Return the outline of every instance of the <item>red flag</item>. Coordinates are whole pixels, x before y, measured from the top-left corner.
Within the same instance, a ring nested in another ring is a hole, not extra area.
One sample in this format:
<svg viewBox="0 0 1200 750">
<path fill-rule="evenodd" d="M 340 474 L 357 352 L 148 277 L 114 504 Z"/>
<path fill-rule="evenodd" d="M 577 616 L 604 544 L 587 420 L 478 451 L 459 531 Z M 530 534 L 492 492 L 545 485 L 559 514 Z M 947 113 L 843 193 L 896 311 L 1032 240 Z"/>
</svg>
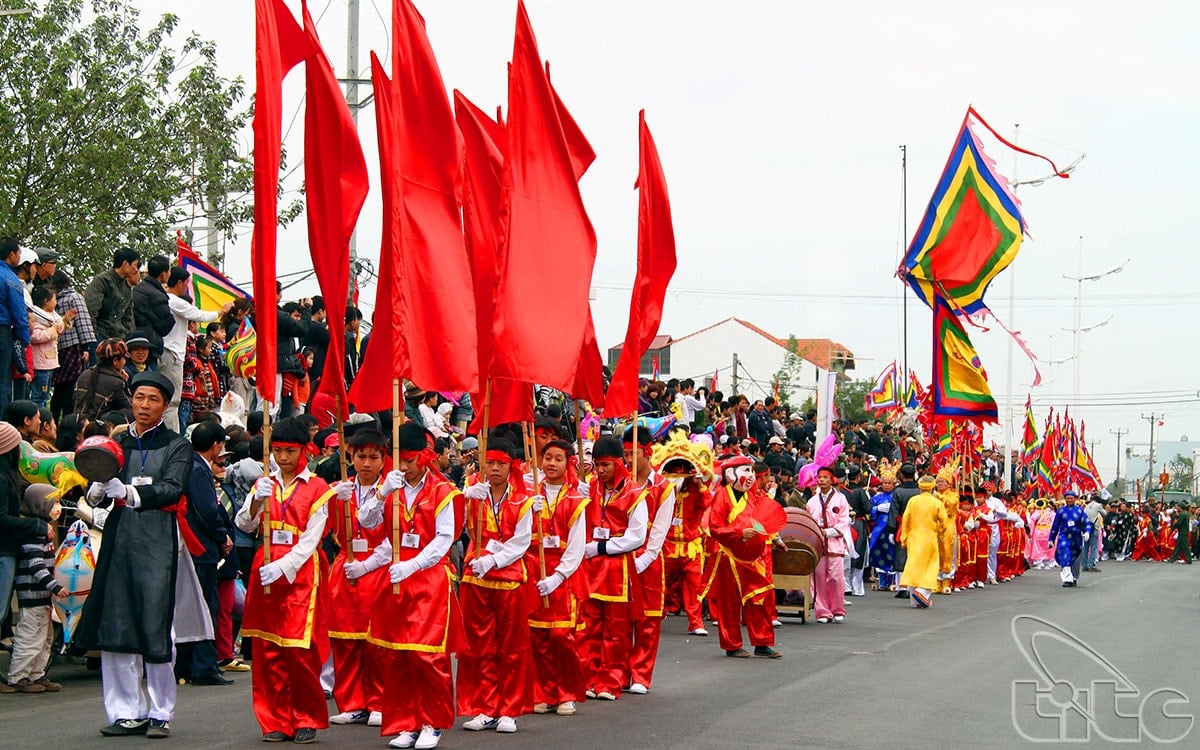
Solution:
<svg viewBox="0 0 1200 750">
<path fill-rule="evenodd" d="M 303 3 L 304 27 L 314 52 L 306 65 L 305 145 L 305 176 L 309 247 L 314 270 L 326 302 L 329 343 L 319 391 L 339 399 L 344 418 L 348 414 L 344 376 L 345 348 L 345 314 L 349 285 L 349 242 L 368 190 L 367 170 L 355 126 L 334 72 L 320 44 L 315 25 Z"/>
<path fill-rule="evenodd" d="M 532 421 L 534 417 L 534 385 L 504 378 L 491 378 L 491 386 L 490 403 L 484 395 L 476 396 L 472 394 L 472 407 L 474 411 L 474 418 L 468 429 L 468 433 L 479 434 L 484 431 L 484 420 L 485 404 L 491 403 L 487 410 L 487 427 L 510 422 Z"/>
<path fill-rule="evenodd" d="M 396 341 L 402 334 L 397 323 L 399 307 L 389 301 L 400 299 L 395 269 L 396 241 L 399 234 L 399 212 L 397 208 L 395 128 L 393 124 L 395 116 L 394 88 L 377 56 L 372 52 L 371 58 L 377 129 L 377 140 L 381 171 L 382 233 L 376 301 L 369 346 L 349 394 L 349 400 L 359 412 L 390 410 L 392 406 L 392 389 L 388 387 L 396 376 Z"/>
<path fill-rule="evenodd" d="M 718 381 L 719 383 L 719 368 L 714 370 L 714 374 L 711 380 L 710 387 L 710 392 L 714 392 L 719 390 Z"/>
<path fill-rule="evenodd" d="M 572 397 L 588 401 L 594 409 L 602 408 L 606 403 L 606 395 L 604 390 L 603 363 L 594 329 L 593 321 L 589 312 L 585 335 L 578 363 L 573 386 L 569 392 Z"/>
<path fill-rule="evenodd" d="M 652 135 L 645 121 L 643 112 L 639 114 L 640 164 L 637 186 L 640 190 L 638 230 L 638 263 L 630 310 L 630 319 L 623 347 L 606 398 L 606 414 L 622 414 L 634 412 L 638 407 L 637 387 L 641 357 L 655 337 L 661 320 L 666 290 L 676 267 L 675 240 L 665 176 Z"/>
<path fill-rule="evenodd" d="M 310 54 L 308 39 L 282 0 L 256 0 L 256 90 L 253 122 L 254 162 L 254 222 L 251 255 L 256 328 L 259 339 L 258 352 L 257 389 L 263 400 L 274 401 L 276 397 L 275 383 L 277 368 L 277 324 L 276 259 L 278 212 L 278 185 L 282 135 L 282 81 L 287 72 Z"/>
<path fill-rule="evenodd" d="M 509 117 L 503 187 L 507 211 L 506 246 L 499 269 L 496 302 L 492 375 L 571 390 L 579 358 L 562 355 L 562 341 L 584 340 L 589 309 L 588 296 L 597 243 L 579 191 L 570 152 L 553 93 L 541 62 L 536 42 L 523 2 L 519 2 L 509 87 Z M 555 294 L 545 294 L 546 269 L 554 269 Z M 547 335 L 546 322 L 553 320 L 555 336 Z"/>
</svg>

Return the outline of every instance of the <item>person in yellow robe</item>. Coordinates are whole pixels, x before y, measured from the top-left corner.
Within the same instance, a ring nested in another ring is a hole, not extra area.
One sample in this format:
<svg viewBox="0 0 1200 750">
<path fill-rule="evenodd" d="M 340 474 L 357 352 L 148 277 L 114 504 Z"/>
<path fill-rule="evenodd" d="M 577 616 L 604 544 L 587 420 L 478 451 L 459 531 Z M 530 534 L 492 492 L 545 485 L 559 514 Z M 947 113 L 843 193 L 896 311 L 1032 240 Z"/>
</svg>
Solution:
<svg viewBox="0 0 1200 750">
<path fill-rule="evenodd" d="M 953 486 L 954 475 L 957 470 L 958 458 L 940 470 L 935 479 L 935 497 L 942 502 L 946 511 L 948 521 L 945 532 L 940 539 L 940 572 L 937 592 L 943 594 L 952 594 L 952 582 L 960 562 L 957 533 L 955 521 L 958 512 L 959 494 Z"/>
<path fill-rule="evenodd" d="M 944 503 L 932 494 L 935 484 L 935 478 L 925 475 L 918 482 L 920 494 L 912 498 L 907 505 L 900 526 L 899 543 L 907 549 L 907 559 L 900 582 L 901 587 L 907 587 L 914 607 L 925 608 L 931 606 L 931 594 L 938 586 L 941 569 L 941 549 L 949 523 Z"/>
</svg>

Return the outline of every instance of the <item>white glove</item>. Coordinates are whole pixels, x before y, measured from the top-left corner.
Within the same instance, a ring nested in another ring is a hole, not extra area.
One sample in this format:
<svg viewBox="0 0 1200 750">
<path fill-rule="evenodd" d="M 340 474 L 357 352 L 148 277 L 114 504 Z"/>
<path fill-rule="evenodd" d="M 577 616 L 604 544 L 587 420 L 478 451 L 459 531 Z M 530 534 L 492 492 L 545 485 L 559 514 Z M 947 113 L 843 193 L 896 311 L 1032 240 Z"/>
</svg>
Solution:
<svg viewBox="0 0 1200 750">
<path fill-rule="evenodd" d="M 260 576 L 260 580 L 263 586 L 268 586 L 274 583 L 283 577 L 283 571 L 281 567 L 278 563 L 273 562 L 260 567 L 259 572 Z"/>
<path fill-rule="evenodd" d="M 392 470 L 387 473 L 381 486 L 379 495 L 388 495 L 403 487 L 405 482 L 403 473 L 398 470 Z"/>
<path fill-rule="evenodd" d="M 354 481 L 345 481 L 334 484 L 334 490 L 339 500 L 344 501 L 348 500 L 352 497 L 354 490 Z"/>
<path fill-rule="evenodd" d="M 496 562 L 493 555 L 486 555 L 472 560 L 469 565 L 474 574 L 478 578 L 484 578 L 488 572 L 496 568 Z"/>
<path fill-rule="evenodd" d="M 1021 529 L 1025 528 L 1025 524 L 1023 520 L 1019 519 L 1015 522 L 1015 526 L 1017 529 Z"/>
<path fill-rule="evenodd" d="M 543 511 L 545 506 L 545 498 L 539 494 L 531 498 L 532 502 L 532 510 L 539 513 Z"/>
<path fill-rule="evenodd" d="M 92 482 L 87 492 L 86 496 L 89 502 L 93 504 L 104 499 L 105 497 L 105 484 L 98 482 Z"/>
<path fill-rule="evenodd" d="M 353 581 L 365 575 L 367 571 L 365 563 L 353 561 L 345 564 L 344 569 L 345 577 L 349 580 Z"/>
<path fill-rule="evenodd" d="M 548 596 L 554 592 L 565 580 L 561 573 L 555 572 L 546 578 L 539 580 L 536 585 L 538 591 L 541 596 Z"/>
<path fill-rule="evenodd" d="M 1085 531 L 1082 535 L 1082 539 L 1084 542 L 1088 541 L 1090 537 L 1090 533 L 1086 532 Z"/>
<path fill-rule="evenodd" d="M 105 495 L 113 498 L 124 499 L 128 492 L 125 484 L 121 482 L 119 478 L 113 478 L 104 483 L 103 487 Z"/>
<path fill-rule="evenodd" d="M 886 513 L 890 511 L 891 503 L 887 502 L 875 506 L 876 510 L 877 510 L 881 513 Z"/>
<path fill-rule="evenodd" d="M 592 542 L 588 542 L 585 546 L 585 558 L 590 559 L 599 556 L 599 543 L 594 541 Z"/>
<path fill-rule="evenodd" d="M 258 479 L 255 484 L 255 496 L 260 500 L 265 500 L 273 497 L 275 485 L 274 481 L 271 477 L 263 476 Z"/>
<path fill-rule="evenodd" d="M 644 572 L 653 561 L 647 554 L 635 557 L 635 568 L 637 573 L 640 574 Z"/>
<path fill-rule="evenodd" d="M 467 498 L 477 500 L 482 500 L 490 498 L 491 494 L 490 486 L 484 482 L 466 487 L 464 494 Z"/>
<path fill-rule="evenodd" d="M 400 583 L 415 573 L 420 568 L 414 559 L 393 564 L 389 568 L 389 578 L 391 583 Z"/>
<path fill-rule="evenodd" d="M 825 536 L 828 538 L 833 538 L 841 535 L 839 530 L 835 528 L 826 528 L 824 531 Z"/>
<path fill-rule="evenodd" d="M 103 530 L 108 517 L 110 513 L 109 509 L 101 508 L 92 508 L 92 525 L 99 530 Z"/>
</svg>

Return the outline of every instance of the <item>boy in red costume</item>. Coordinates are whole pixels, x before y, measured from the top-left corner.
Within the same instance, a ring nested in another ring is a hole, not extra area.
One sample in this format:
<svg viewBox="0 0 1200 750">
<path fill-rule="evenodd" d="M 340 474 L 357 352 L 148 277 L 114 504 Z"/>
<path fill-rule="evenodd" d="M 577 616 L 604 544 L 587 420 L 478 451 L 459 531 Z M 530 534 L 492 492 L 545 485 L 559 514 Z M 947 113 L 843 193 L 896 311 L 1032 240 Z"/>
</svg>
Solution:
<svg viewBox="0 0 1200 750">
<path fill-rule="evenodd" d="M 634 557 L 636 574 L 632 612 L 634 637 L 626 689 L 632 694 L 645 694 L 649 692 L 658 651 L 664 607 L 664 576 L 661 552 L 674 514 L 675 486 L 651 467 L 652 442 L 649 429 L 639 429 L 635 443 L 633 430 L 632 426 L 624 433 L 624 457 L 627 464 L 633 466 L 636 451 L 636 475 L 629 480 L 640 497 L 638 502 L 645 505 L 649 523 L 646 539 Z"/>
<path fill-rule="evenodd" d="M 774 597 L 774 586 L 766 574 L 766 567 L 762 558 L 767 549 L 766 538 L 753 527 L 751 490 L 755 482 L 752 459 L 745 456 L 734 456 L 720 462 L 723 484 L 715 490 L 704 526 L 705 531 L 719 546 L 704 592 L 713 590 L 717 597 L 709 599 L 710 610 L 717 620 L 720 645 L 728 657 L 747 658 L 751 655 L 743 647 L 741 625 L 744 621 L 756 657 L 779 658 L 783 655 L 772 648 L 774 644 L 774 631 L 766 606 L 767 597 Z"/>
<path fill-rule="evenodd" d="M 415 422 L 407 422 L 399 427 L 399 467 L 387 474 L 378 496 L 360 500 L 359 521 L 368 530 L 382 527 L 387 532 L 386 549 L 393 562 L 389 568 L 389 585 L 385 585 L 371 611 L 368 642 L 389 652 L 383 665 L 382 735 L 397 734 L 388 747 L 427 750 L 438 746 L 443 729 L 451 727 L 455 718 L 451 654 L 459 649 L 462 636 L 462 620 L 453 586 L 454 574 L 448 553 L 461 530 L 461 493 L 436 470 L 431 434 Z"/>
<path fill-rule="evenodd" d="M 534 713 L 548 713 L 552 710 L 560 716 L 575 715 L 577 702 L 584 699 L 585 684 L 575 636 L 579 603 L 570 581 L 582 563 L 587 535 L 585 511 L 590 501 L 578 492 L 573 445 L 563 440 L 553 440 L 545 445 L 542 454 L 543 483 L 539 495 L 533 498 L 534 521 L 532 542 L 526 557 L 527 568 L 540 573 L 540 548 L 544 556 L 547 575 L 536 582 L 540 598 L 529 618 L 535 672 Z"/>
<path fill-rule="evenodd" d="M 503 734 L 517 731 L 516 717 L 532 710 L 533 671 L 528 620 L 531 588 L 524 585 L 529 578 L 524 558 L 531 542 L 533 500 L 528 498 L 515 445 L 497 436 L 490 440 L 484 459 L 484 481 L 466 488 L 467 501 L 467 523 L 471 539 L 466 555 L 460 594 L 467 647 L 459 656 L 457 707 L 460 716 L 473 716 L 462 727 L 470 731 L 493 729 Z"/>
<path fill-rule="evenodd" d="M 633 578 L 636 574 L 634 556 L 647 537 L 648 513 L 640 494 L 630 489 L 622 444 L 616 438 L 606 436 L 596 441 L 593 452 L 596 476 L 590 489 L 591 502 L 586 509 L 588 540 L 585 546 L 584 581 L 587 593 L 580 612 L 582 623 L 578 639 L 580 659 L 583 663 L 587 696 L 609 701 L 618 699 L 623 687 L 629 664 L 632 642 L 631 606 Z"/>
<path fill-rule="evenodd" d="M 307 471 L 306 452 L 310 434 L 304 423 L 286 418 L 272 426 L 271 453 L 279 469 L 257 481 L 253 494 L 237 514 L 236 523 L 247 534 L 260 530 L 265 541 L 256 553 L 247 593 L 242 630 L 244 636 L 258 638 L 252 663 L 253 707 L 266 742 L 312 743 L 318 730 L 329 726 L 327 707 L 319 675 L 328 652 L 323 599 L 319 586 L 324 571 L 319 546 L 324 533 L 332 491 L 324 481 Z"/>
<path fill-rule="evenodd" d="M 363 501 L 380 496 L 383 482 L 383 469 L 388 450 L 387 439 L 376 430 L 358 431 L 348 439 L 348 452 L 355 470 L 355 478 L 335 485 L 336 498 L 330 501 L 330 526 L 340 551 L 331 566 L 329 579 L 330 609 L 328 621 L 336 679 L 333 694 L 339 713 L 329 718 L 333 724 L 369 723 L 376 726 L 381 724 L 382 689 L 379 668 L 382 652 L 367 642 L 371 609 L 388 582 L 386 568 L 391 562 L 391 552 L 383 526 L 365 530 L 358 521 L 358 510 Z"/>
<path fill-rule="evenodd" d="M 688 617 L 688 635 L 707 636 L 708 632 L 704 627 L 700 597 L 702 579 L 703 541 L 700 528 L 701 519 L 709 503 L 709 492 L 699 477 L 686 477 L 676 491 L 676 501 L 666 544 L 665 584 L 670 606 L 675 612 L 681 611 Z"/>
</svg>

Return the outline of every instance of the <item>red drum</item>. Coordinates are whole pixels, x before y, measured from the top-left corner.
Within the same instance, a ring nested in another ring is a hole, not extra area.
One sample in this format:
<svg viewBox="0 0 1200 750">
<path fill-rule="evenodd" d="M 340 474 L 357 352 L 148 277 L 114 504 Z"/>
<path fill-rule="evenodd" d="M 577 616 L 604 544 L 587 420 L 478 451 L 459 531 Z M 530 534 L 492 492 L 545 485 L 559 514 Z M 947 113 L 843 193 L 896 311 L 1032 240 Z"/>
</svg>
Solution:
<svg viewBox="0 0 1200 750">
<path fill-rule="evenodd" d="M 779 534 L 779 538 L 787 549 L 773 548 L 773 559 L 774 573 L 782 575 L 811 575 L 825 550 L 825 536 L 815 519 L 805 508 L 789 507 L 785 509 L 787 522 Z"/>
<path fill-rule="evenodd" d="M 113 439 L 103 436 L 91 436 L 82 442 L 75 454 L 74 461 L 76 469 L 83 477 L 93 482 L 106 482 L 118 476 L 124 465 L 124 454 L 119 444 Z"/>
</svg>

